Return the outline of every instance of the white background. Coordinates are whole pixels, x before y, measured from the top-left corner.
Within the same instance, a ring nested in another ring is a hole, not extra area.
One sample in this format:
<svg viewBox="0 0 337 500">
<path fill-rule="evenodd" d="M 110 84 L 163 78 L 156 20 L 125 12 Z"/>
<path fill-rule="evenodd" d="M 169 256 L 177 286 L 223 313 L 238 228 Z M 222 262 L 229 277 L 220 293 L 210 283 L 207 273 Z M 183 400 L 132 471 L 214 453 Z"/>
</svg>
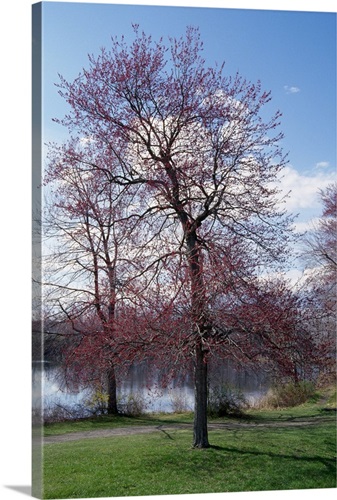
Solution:
<svg viewBox="0 0 337 500">
<path fill-rule="evenodd" d="M 1 317 L 1 393 L 0 427 L 1 431 L 0 448 L 0 498 L 4 500 L 18 499 L 30 494 L 31 477 L 30 442 L 31 360 L 30 335 L 31 303 L 30 285 L 31 273 L 31 253 L 30 249 L 31 231 L 31 89 L 31 0 L 8 0 L 1 5 L 1 57 L 0 76 L 2 113 L 0 170 L 1 240 L 0 280 L 2 292 L 0 305 Z M 100 0 L 91 3 L 120 3 L 245 8 L 323 11 L 336 12 L 335 2 L 329 0 L 311 1 L 243 1 L 237 0 L 177 1 L 122 1 L 116 2 Z M 220 498 L 226 500 L 295 500 L 322 497 L 326 500 L 333 499 L 336 490 L 303 490 L 254 493 L 242 493 L 184 496 L 185 500 Z"/>
</svg>

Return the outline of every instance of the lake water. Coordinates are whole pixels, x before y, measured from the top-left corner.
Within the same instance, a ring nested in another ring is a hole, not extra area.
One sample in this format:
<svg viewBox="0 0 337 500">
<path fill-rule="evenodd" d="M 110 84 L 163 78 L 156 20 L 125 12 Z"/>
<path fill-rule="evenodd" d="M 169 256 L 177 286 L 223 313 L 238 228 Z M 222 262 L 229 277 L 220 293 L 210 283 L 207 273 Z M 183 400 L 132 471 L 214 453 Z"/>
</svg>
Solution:
<svg viewBox="0 0 337 500">
<path fill-rule="evenodd" d="M 121 401 L 125 401 L 131 397 L 140 402 L 145 412 L 173 412 L 179 410 L 194 410 L 194 396 L 193 375 L 188 375 L 179 383 L 175 381 L 165 388 L 160 387 L 156 376 L 149 381 L 144 367 L 134 367 L 118 384 L 118 397 Z M 33 408 L 40 408 L 42 403 L 45 413 L 51 412 L 57 409 L 65 415 L 69 412 L 69 418 L 78 416 L 78 412 L 84 412 L 85 402 L 93 392 L 89 389 L 78 391 L 66 390 L 59 381 L 60 368 L 51 365 L 34 363 L 33 372 Z M 233 369 L 228 362 L 220 366 L 209 376 L 215 384 L 226 384 L 240 391 L 251 404 L 261 397 L 269 389 L 265 377 L 243 370 L 238 371 Z"/>
</svg>

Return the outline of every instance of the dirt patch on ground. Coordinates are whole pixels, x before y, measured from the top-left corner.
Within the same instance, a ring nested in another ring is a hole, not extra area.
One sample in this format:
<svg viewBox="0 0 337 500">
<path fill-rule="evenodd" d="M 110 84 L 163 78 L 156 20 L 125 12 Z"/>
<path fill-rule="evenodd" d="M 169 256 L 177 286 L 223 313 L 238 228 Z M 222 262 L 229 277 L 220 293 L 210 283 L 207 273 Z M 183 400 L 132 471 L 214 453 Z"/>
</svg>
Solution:
<svg viewBox="0 0 337 500">
<path fill-rule="evenodd" d="M 50 436 L 45 436 L 43 440 L 44 444 L 60 443 L 79 440 L 97 438 L 108 438 L 116 436 L 123 436 L 139 434 L 145 434 L 157 432 L 162 432 L 166 434 L 176 430 L 193 430 L 193 424 L 180 424 L 176 425 L 142 426 L 132 426 L 108 429 L 101 429 L 89 431 L 69 433 L 60 435 Z M 269 422 L 235 422 L 213 423 L 209 423 L 208 427 L 209 431 L 216 430 L 234 430 L 250 428 L 269 428 L 292 427 L 298 427 L 311 425 L 332 420 L 327 418 L 320 418 L 318 419 L 313 418 L 309 419 L 305 419 L 282 421 L 277 422 L 273 421 Z"/>
<path fill-rule="evenodd" d="M 78 440 L 96 438 L 102 438 L 118 436 L 122 436 L 138 434 L 143 434 L 155 432 L 158 432 L 162 426 L 127 426 L 129 427 L 124 427 L 108 429 L 102 429 L 90 431 L 78 432 L 63 434 L 62 435 L 48 436 L 44 437 L 44 443 L 46 444 L 71 441 Z M 165 426 L 165 429 L 171 429 L 181 427 L 179 426 Z"/>
</svg>

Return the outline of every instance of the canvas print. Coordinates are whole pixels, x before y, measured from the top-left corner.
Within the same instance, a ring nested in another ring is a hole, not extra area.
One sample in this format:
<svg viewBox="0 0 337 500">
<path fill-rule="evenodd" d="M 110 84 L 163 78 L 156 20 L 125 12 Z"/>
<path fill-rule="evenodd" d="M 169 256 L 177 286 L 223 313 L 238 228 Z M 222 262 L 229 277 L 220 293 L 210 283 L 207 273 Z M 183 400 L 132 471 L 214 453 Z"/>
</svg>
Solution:
<svg viewBox="0 0 337 500">
<path fill-rule="evenodd" d="M 32 414 L 33 496 L 40 498 L 86 498 L 289 490 L 335 489 L 336 370 L 336 13 L 150 5 L 44 2 L 33 4 L 33 309 L 32 313 L 33 389 Z"/>
</svg>

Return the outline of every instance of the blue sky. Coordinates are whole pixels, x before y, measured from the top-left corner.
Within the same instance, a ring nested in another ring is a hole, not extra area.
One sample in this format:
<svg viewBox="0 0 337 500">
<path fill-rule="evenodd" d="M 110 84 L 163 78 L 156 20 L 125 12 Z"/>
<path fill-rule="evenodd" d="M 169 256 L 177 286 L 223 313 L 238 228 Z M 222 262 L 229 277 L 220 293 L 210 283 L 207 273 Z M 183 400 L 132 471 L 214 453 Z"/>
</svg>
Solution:
<svg viewBox="0 0 337 500">
<path fill-rule="evenodd" d="M 58 95 L 54 83 L 58 82 L 58 72 L 71 81 L 88 63 L 88 53 L 98 53 L 101 47 L 109 47 L 111 35 L 132 37 L 132 23 L 137 23 L 155 38 L 182 35 L 187 25 L 199 26 L 204 45 L 204 55 L 208 64 L 225 61 L 225 70 L 229 75 L 239 71 L 241 75 L 252 81 L 261 80 L 263 88 L 272 92 L 273 98 L 268 110 L 271 114 L 279 108 L 283 113 L 281 130 L 286 134 L 283 143 L 284 150 L 289 152 L 289 166 L 284 189 L 293 189 L 293 197 L 289 204 L 289 209 L 300 213 L 299 221 L 304 221 L 319 214 L 320 209 L 316 191 L 335 178 L 336 166 L 336 14 L 332 12 L 306 12 L 245 9 L 140 5 L 125 5 L 90 3 L 43 2 L 43 65 L 44 141 L 60 140 L 65 132 L 61 127 L 52 123 L 52 117 L 62 117 L 67 109 L 64 102 Z"/>
</svg>

